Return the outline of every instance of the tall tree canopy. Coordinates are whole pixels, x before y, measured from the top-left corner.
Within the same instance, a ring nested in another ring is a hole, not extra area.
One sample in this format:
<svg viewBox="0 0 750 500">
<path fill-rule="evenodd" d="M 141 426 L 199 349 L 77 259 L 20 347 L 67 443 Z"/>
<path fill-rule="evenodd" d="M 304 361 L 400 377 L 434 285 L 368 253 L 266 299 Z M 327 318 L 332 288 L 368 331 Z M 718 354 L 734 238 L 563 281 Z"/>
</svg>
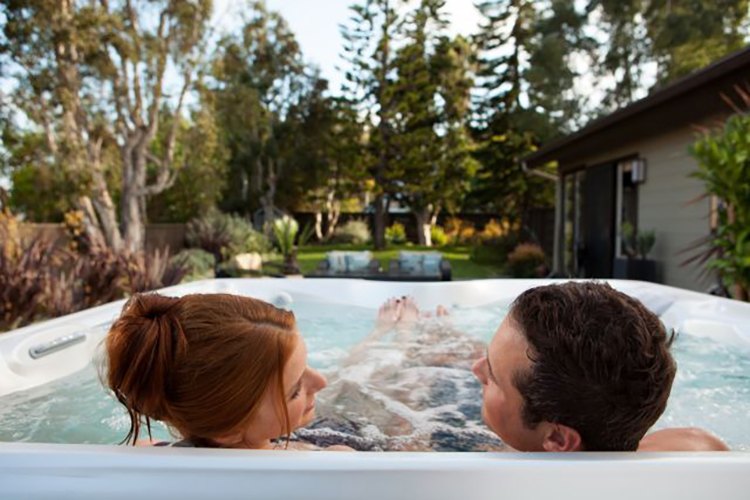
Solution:
<svg viewBox="0 0 750 500">
<path fill-rule="evenodd" d="M 161 155 L 154 154 L 153 143 L 166 116 L 179 117 L 198 70 L 212 5 L 210 0 L 113 1 L 79 2 L 72 0 L 10 0 L 1 6 L 4 17 L 2 55 L 12 68 L 17 85 L 12 96 L 14 104 L 37 129 L 43 132 L 50 164 L 63 172 L 64 177 L 77 186 L 76 206 L 84 213 L 89 237 L 118 250 L 141 251 L 144 246 L 146 207 L 147 199 L 171 186 L 175 182 L 174 153 L 180 119 L 172 119 Z M 119 211 L 106 177 L 113 169 L 119 180 Z M 172 89 L 167 84 L 167 68 L 173 68 L 178 84 Z M 117 159 L 107 155 L 109 149 L 118 150 Z"/>
</svg>

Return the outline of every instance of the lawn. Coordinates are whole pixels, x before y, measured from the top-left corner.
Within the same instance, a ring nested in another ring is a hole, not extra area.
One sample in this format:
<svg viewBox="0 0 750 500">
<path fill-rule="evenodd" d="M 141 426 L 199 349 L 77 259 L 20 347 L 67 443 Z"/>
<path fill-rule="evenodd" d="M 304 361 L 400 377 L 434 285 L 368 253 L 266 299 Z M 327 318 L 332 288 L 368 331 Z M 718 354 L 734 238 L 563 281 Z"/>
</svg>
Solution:
<svg viewBox="0 0 750 500">
<path fill-rule="evenodd" d="M 471 247 L 467 246 L 449 246 L 436 248 L 411 245 L 394 245 L 380 251 L 374 251 L 369 245 L 315 245 L 298 248 L 298 261 L 303 274 L 313 271 L 319 262 L 325 259 L 326 252 L 334 250 L 371 250 L 375 258 L 379 260 L 383 269 L 387 269 L 391 259 L 396 259 L 400 250 L 418 251 L 439 251 L 451 262 L 453 280 L 492 278 L 504 277 L 503 265 L 476 263 L 470 259 Z"/>
</svg>

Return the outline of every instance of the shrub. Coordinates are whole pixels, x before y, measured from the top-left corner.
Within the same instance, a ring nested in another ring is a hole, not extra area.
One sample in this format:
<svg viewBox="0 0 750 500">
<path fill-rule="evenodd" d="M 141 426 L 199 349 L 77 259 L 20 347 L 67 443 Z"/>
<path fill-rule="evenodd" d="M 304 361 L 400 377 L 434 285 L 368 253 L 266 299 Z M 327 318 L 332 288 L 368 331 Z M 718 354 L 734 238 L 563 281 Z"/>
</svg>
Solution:
<svg viewBox="0 0 750 500">
<path fill-rule="evenodd" d="M 529 243 L 521 243 L 508 256 L 508 270 L 513 278 L 529 278 L 540 277 L 540 274 L 544 274 L 543 269 L 545 265 L 545 256 L 543 250 L 538 245 Z"/>
<path fill-rule="evenodd" d="M 394 222 L 390 227 L 386 228 L 385 233 L 385 239 L 388 244 L 401 244 L 405 243 L 407 239 L 406 235 L 406 231 L 404 225 L 398 222 Z"/>
<path fill-rule="evenodd" d="M 182 281 L 193 281 L 203 279 L 208 279 L 213 278 L 215 273 L 216 259 L 212 254 L 201 249 L 193 248 L 195 249 L 186 249 L 171 257 L 170 262 L 180 264 L 186 268 L 186 275 Z"/>
<path fill-rule="evenodd" d="M 449 239 L 443 228 L 437 225 L 433 225 L 431 229 L 431 238 L 433 245 L 438 246 L 443 246 L 448 245 Z"/>
<path fill-rule="evenodd" d="M 143 252 L 120 255 L 124 272 L 124 288 L 127 293 L 131 294 L 153 290 L 178 284 L 187 273 L 187 267 L 184 263 L 177 261 L 170 261 L 168 249 L 160 250 L 156 249 L 150 256 Z"/>
<path fill-rule="evenodd" d="M 186 239 L 188 247 L 201 249 L 212 254 L 217 262 L 222 262 L 235 254 L 250 252 L 267 253 L 271 251 L 272 246 L 269 240 L 263 233 L 256 231 L 248 221 L 239 216 L 223 213 L 214 209 L 200 217 L 190 221 L 187 226 Z"/>
<path fill-rule="evenodd" d="M 29 324 L 38 318 L 45 302 L 44 294 L 48 287 L 47 281 L 50 276 L 44 271 L 48 269 L 52 253 L 49 243 L 38 238 L 27 245 L 21 242 L 13 242 L 13 251 L 9 240 L 0 239 L 0 331 L 9 330 Z"/>
<path fill-rule="evenodd" d="M 720 130 L 706 131 L 691 148 L 691 154 L 697 160 L 698 170 L 691 175 L 704 183 L 706 194 L 714 196 L 720 200 L 716 210 L 717 227 L 707 238 L 693 247 L 701 249 L 700 253 L 684 262 L 702 265 L 707 261 L 707 268 L 716 270 L 724 283 L 732 289 L 733 298 L 750 301 L 750 205 L 750 114 L 740 113 L 729 118 Z M 750 102 L 750 98 L 744 90 L 737 90 L 744 103 Z"/>
<path fill-rule="evenodd" d="M 199 248 L 213 255 L 217 261 L 222 261 L 224 251 L 232 242 L 233 238 L 231 224 L 231 216 L 224 214 L 217 210 L 211 210 L 202 216 L 194 219 L 188 222 L 186 230 L 186 240 L 188 247 L 195 248 Z"/>
<path fill-rule="evenodd" d="M 273 246 L 269 238 L 263 232 L 255 230 L 252 225 L 245 219 L 239 216 L 229 215 L 230 243 L 224 250 L 223 258 L 226 259 L 238 254 L 256 252 L 262 254 L 273 252 Z"/>
<path fill-rule="evenodd" d="M 449 217 L 445 222 L 444 226 L 445 232 L 448 237 L 450 242 L 454 244 L 467 244 L 472 242 L 475 238 L 476 230 L 472 223 L 456 217 Z"/>
<path fill-rule="evenodd" d="M 295 239 L 299 230 L 299 225 L 295 219 L 286 215 L 272 221 L 271 226 L 273 233 L 275 242 L 279 250 L 285 258 L 291 255 L 294 250 Z"/>
<path fill-rule="evenodd" d="M 482 230 L 482 231 L 477 234 L 477 239 L 481 242 L 485 243 L 494 241 L 504 237 L 509 234 L 510 234 L 513 228 L 511 224 L 506 220 L 499 222 L 494 219 L 490 219 Z"/>
<path fill-rule="evenodd" d="M 371 239 L 371 234 L 368 226 L 366 222 L 362 220 L 351 220 L 339 227 L 338 227 L 334 233 L 332 240 L 334 243 L 355 244 L 367 244 Z"/>
</svg>

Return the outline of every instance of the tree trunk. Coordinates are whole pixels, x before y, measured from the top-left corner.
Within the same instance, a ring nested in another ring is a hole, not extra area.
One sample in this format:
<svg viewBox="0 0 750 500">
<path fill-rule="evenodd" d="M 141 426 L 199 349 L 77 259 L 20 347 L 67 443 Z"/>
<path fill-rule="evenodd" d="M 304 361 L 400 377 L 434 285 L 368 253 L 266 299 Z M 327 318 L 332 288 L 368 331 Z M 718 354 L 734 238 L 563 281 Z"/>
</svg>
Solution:
<svg viewBox="0 0 750 500">
<path fill-rule="evenodd" d="M 431 233 L 431 229 L 434 218 L 430 206 L 427 207 L 414 212 L 417 224 L 417 228 L 418 244 L 423 246 L 432 247 Z"/>
<path fill-rule="evenodd" d="M 374 244 L 376 250 L 381 250 L 385 248 L 385 219 L 386 215 L 385 210 L 384 195 L 381 193 L 375 197 L 374 229 Z"/>
<path fill-rule="evenodd" d="M 341 210 L 340 204 L 336 202 L 334 197 L 335 195 L 334 191 L 330 191 L 327 196 L 326 201 L 326 215 L 327 227 L 325 236 L 327 240 L 329 238 L 334 234 L 340 216 Z"/>
<path fill-rule="evenodd" d="M 260 199 L 263 213 L 264 224 L 274 218 L 275 212 L 275 196 L 277 185 L 277 176 L 276 167 L 274 164 L 273 160 L 269 160 L 266 171 L 267 171 L 266 183 L 267 187 Z"/>
<path fill-rule="evenodd" d="M 321 211 L 317 210 L 315 213 L 314 235 L 315 233 L 316 238 L 319 242 L 323 240 L 323 236 L 322 223 L 323 220 Z"/>
<path fill-rule="evenodd" d="M 748 290 L 737 282 L 734 286 L 734 291 L 733 296 L 736 300 L 743 301 L 747 302 L 749 299 Z"/>
</svg>

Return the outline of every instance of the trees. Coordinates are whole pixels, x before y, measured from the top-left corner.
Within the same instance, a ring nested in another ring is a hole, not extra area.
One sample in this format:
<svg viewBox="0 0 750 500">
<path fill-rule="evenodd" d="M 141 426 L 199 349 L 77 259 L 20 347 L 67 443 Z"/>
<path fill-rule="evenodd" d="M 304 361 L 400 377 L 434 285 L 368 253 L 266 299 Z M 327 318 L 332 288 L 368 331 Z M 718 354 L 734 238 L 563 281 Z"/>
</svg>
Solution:
<svg viewBox="0 0 750 500">
<path fill-rule="evenodd" d="M 224 139 L 229 151 L 229 175 L 234 181 L 228 184 L 223 208 L 248 214 L 260 209 L 265 219 L 273 218 L 280 181 L 288 174 L 287 154 L 296 139 L 290 117 L 305 91 L 315 84 L 306 73 L 297 42 L 283 18 L 276 12 L 268 11 L 263 2 L 253 2 L 239 35 L 227 37 L 220 42 L 217 57 L 213 65 L 214 91 L 216 96 L 217 115 Z"/>
<path fill-rule="evenodd" d="M 211 0 L 163 0 L 151 2 L 132 0 L 80 3 L 73 0 L 11 0 L 2 7 L 6 20 L 3 30 L 6 42 L 1 53 L 13 64 L 17 86 L 12 98 L 31 124 L 43 132 L 50 162 L 78 187 L 75 204 L 84 214 L 89 238 L 117 250 L 141 251 L 144 246 L 146 207 L 148 198 L 165 190 L 175 182 L 173 163 L 179 119 L 172 119 L 162 154 L 156 155 L 152 147 L 165 115 L 180 117 L 198 67 L 211 9 Z M 119 211 L 107 179 L 113 172 L 119 179 Z M 167 83 L 167 67 L 173 68 L 180 83 L 174 90 Z M 108 158 L 107 147 L 115 147 L 119 153 L 117 159 Z"/>
<path fill-rule="evenodd" d="M 173 164 L 178 175 L 172 186 L 151 198 L 148 205 L 149 220 L 155 222 L 185 222 L 207 212 L 218 205 L 228 181 L 228 152 L 221 137 L 221 131 L 216 121 L 215 106 L 213 96 L 202 88 L 199 106 L 193 113 L 190 120 L 168 116 L 164 118 L 164 124 L 154 142 L 154 150 L 158 153 L 167 146 L 169 138 L 165 130 L 171 130 L 171 119 L 180 119 L 177 136 Z"/>
<path fill-rule="evenodd" d="M 400 21 L 395 0 L 367 0 L 361 5 L 354 5 L 350 8 L 352 13 L 349 25 L 341 28 L 345 43 L 343 58 L 351 65 L 346 74 L 348 85 L 344 90 L 353 106 L 361 115 L 362 121 L 368 132 L 367 155 L 369 159 L 368 166 L 374 182 L 374 239 L 375 249 L 385 248 L 385 223 L 387 195 L 394 192 L 392 171 L 394 156 L 393 140 L 394 134 L 393 116 L 395 101 L 393 85 L 395 65 L 395 45 Z"/>
<path fill-rule="evenodd" d="M 475 120 L 472 134 L 477 143 L 475 156 L 480 165 L 467 202 L 470 207 L 495 212 L 514 222 L 522 222 L 531 206 L 552 205 L 554 194 L 553 185 L 548 180 L 528 175 L 523 168 L 523 158 L 534 150 L 538 144 L 560 133 L 562 125 L 572 119 L 570 108 L 554 109 L 559 106 L 563 97 L 553 97 L 551 88 L 558 84 L 547 82 L 535 68 L 530 68 L 526 62 L 533 57 L 541 66 L 558 67 L 567 64 L 567 54 L 552 50 L 549 58 L 545 59 L 544 54 L 551 46 L 550 35 L 562 26 L 566 26 L 567 21 L 543 18 L 530 0 L 491 0 L 477 5 L 485 20 L 475 38 L 478 54 L 477 87 L 474 108 Z M 558 74 L 565 75 L 564 82 L 573 77 L 567 69 L 559 69 Z M 540 24 L 548 25 L 546 31 L 538 32 Z M 561 9 L 559 14 L 568 15 L 568 11 Z"/>
<path fill-rule="evenodd" d="M 431 228 L 441 210 L 446 208 L 455 210 L 468 190 L 469 181 L 475 170 L 475 164 L 470 155 L 471 143 L 467 129 L 469 94 L 472 82 L 469 76 L 472 52 L 469 43 L 461 37 L 452 40 L 442 33 L 447 22 L 442 12 L 445 2 L 441 0 L 423 0 L 407 18 L 404 31 L 405 43 L 397 52 L 395 66 L 397 75 L 393 85 L 394 98 L 393 115 L 394 132 L 393 147 L 395 155 L 390 174 L 399 181 L 397 196 L 411 208 L 416 218 L 418 242 L 423 245 L 431 246 Z"/>
<path fill-rule="evenodd" d="M 747 33 L 747 23 L 750 4 L 747 0 L 685 0 L 681 1 L 661 0 L 648 1 L 640 0 L 589 0 L 586 11 L 597 17 L 596 26 L 607 34 L 603 57 L 597 68 L 600 75 L 614 77 L 617 83 L 608 90 L 605 108 L 624 106 L 633 101 L 639 90 L 643 90 L 642 81 L 646 64 L 657 64 L 657 86 L 661 86 L 700 68 L 744 46 Z"/>
</svg>

